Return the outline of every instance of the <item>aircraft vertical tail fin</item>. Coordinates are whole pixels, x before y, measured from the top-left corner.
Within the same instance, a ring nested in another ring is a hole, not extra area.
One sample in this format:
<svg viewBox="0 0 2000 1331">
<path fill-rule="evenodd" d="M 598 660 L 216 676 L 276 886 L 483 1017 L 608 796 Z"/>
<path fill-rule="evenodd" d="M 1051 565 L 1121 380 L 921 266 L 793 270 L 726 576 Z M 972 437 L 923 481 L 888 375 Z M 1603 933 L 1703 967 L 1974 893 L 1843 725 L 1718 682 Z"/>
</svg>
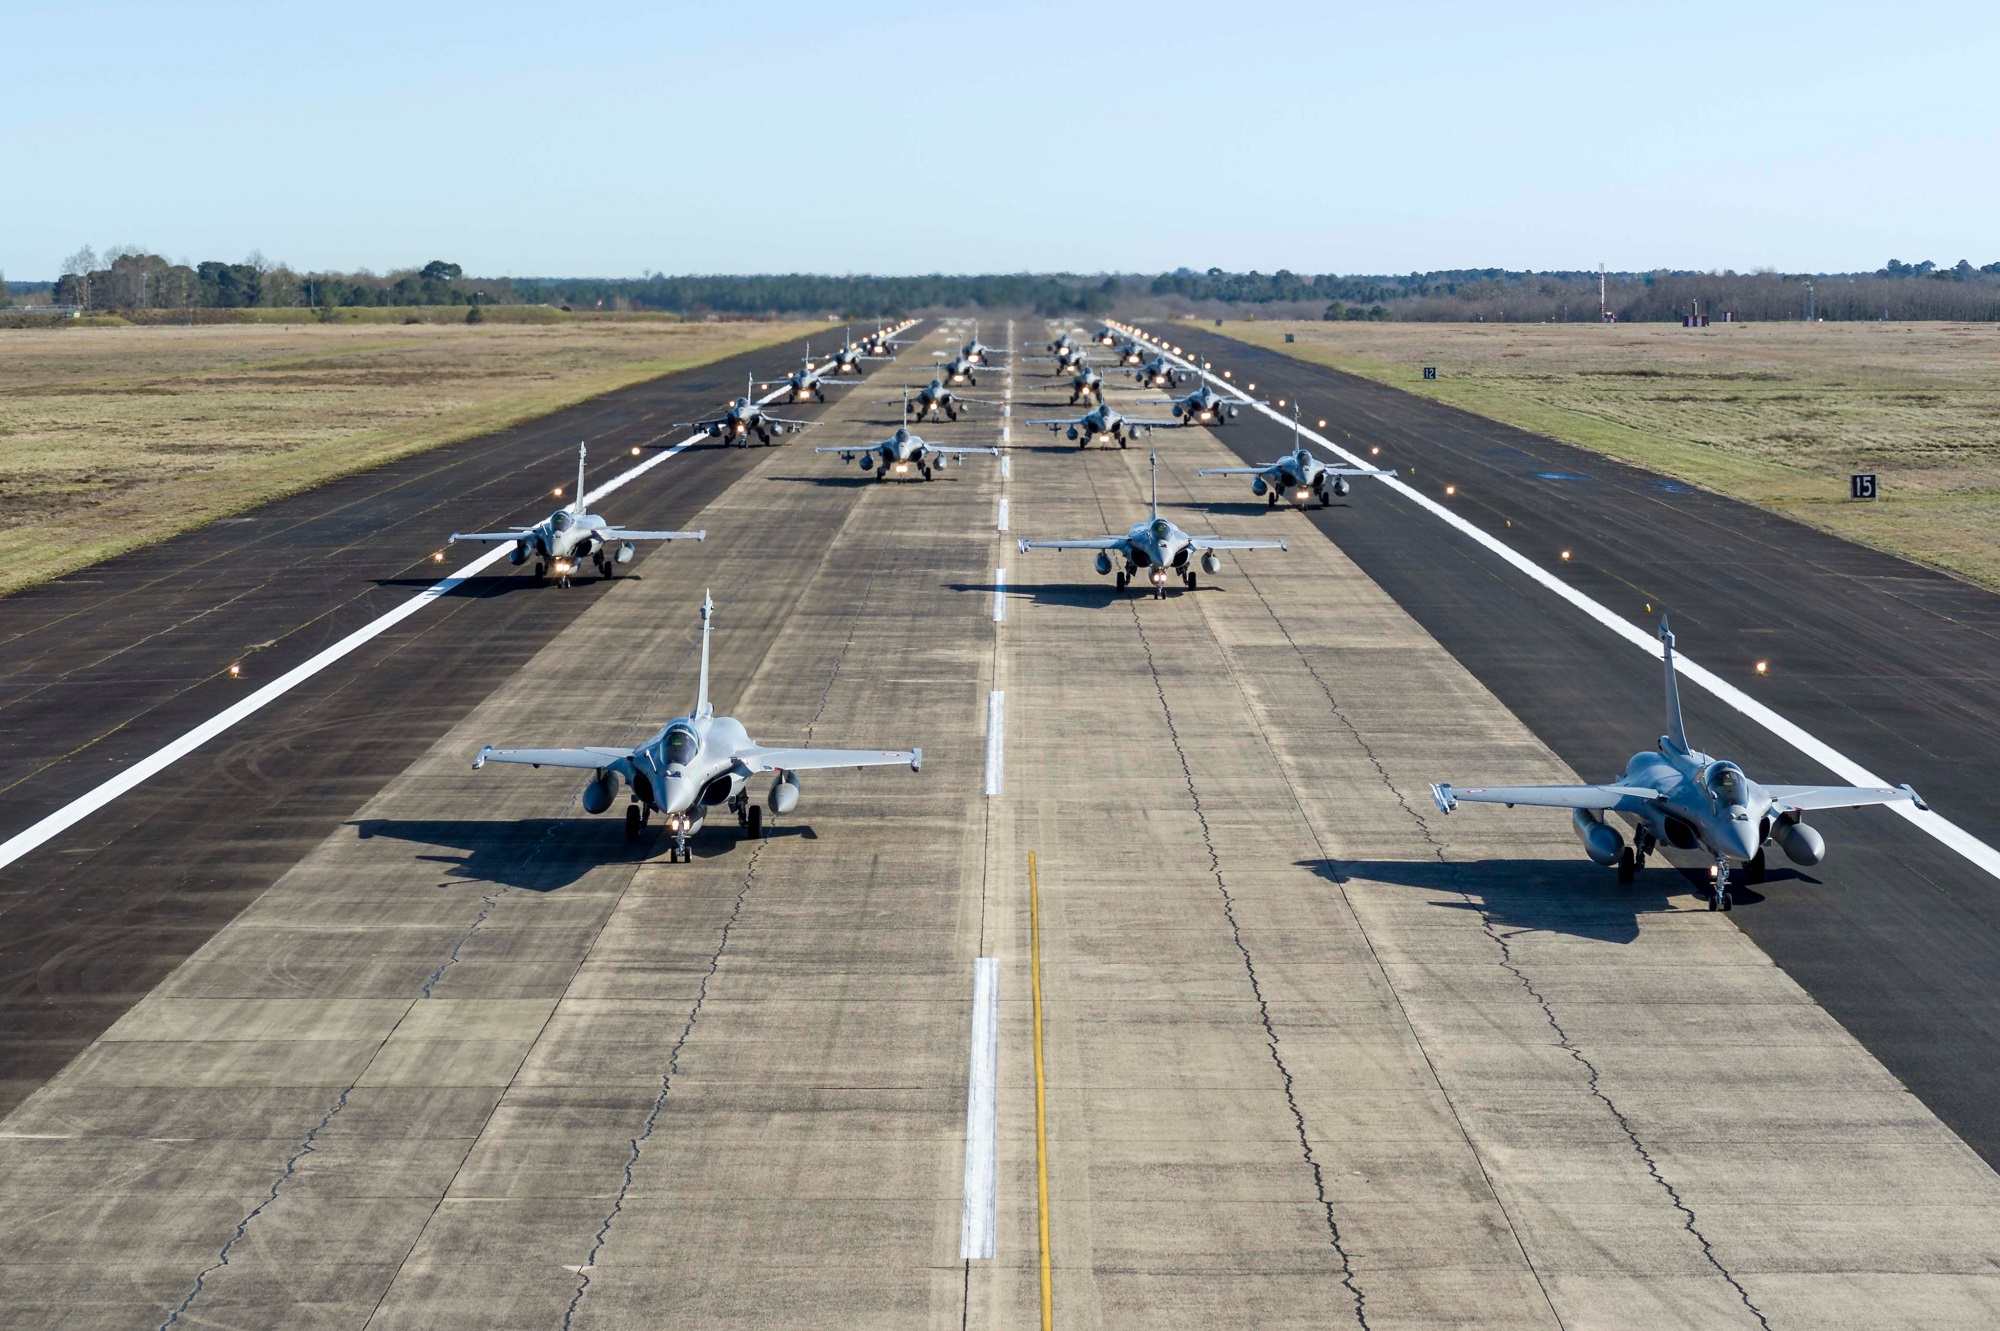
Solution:
<svg viewBox="0 0 2000 1331">
<path fill-rule="evenodd" d="M 1674 636 L 1669 628 L 1667 618 L 1663 614 L 1658 631 L 1663 646 L 1665 699 L 1667 732 L 1662 739 L 1683 754 L 1690 751 L 1685 731 L 1678 692 L 1674 660 Z"/>
<path fill-rule="evenodd" d="M 585 470 L 587 450 L 587 444 L 579 442 L 578 478 L 572 506 L 574 512 L 581 514 L 585 512 L 584 502 L 585 492 Z"/>
<path fill-rule="evenodd" d="M 1152 515 L 1153 519 L 1158 519 L 1157 456 L 1156 451 L 1149 453 L 1149 465 L 1151 472 L 1151 498 Z"/>
<path fill-rule="evenodd" d="M 710 641 L 712 625 L 713 601 L 709 591 L 705 588 L 701 614 L 701 653 L 699 673 L 698 694 L 693 713 L 696 719 L 705 718 L 713 714 L 709 694 Z"/>
</svg>

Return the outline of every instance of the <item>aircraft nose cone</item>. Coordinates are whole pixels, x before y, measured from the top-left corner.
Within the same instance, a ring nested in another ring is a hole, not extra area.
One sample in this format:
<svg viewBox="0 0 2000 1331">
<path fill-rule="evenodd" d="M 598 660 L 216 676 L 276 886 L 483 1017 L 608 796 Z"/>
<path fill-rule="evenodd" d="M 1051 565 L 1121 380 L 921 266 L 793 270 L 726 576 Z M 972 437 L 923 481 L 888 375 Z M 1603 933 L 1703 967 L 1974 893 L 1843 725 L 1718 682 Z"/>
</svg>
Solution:
<svg viewBox="0 0 2000 1331">
<path fill-rule="evenodd" d="M 1757 852 L 1755 824 L 1732 822 L 1727 829 L 1729 844 L 1726 848 L 1731 857 L 1748 862 Z"/>
<path fill-rule="evenodd" d="M 664 782 L 664 802 L 662 806 L 664 812 L 673 813 L 684 811 L 692 807 L 697 793 L 695 783 L 684 776 L 678 775 L 669 775 Z"/>
</svg>

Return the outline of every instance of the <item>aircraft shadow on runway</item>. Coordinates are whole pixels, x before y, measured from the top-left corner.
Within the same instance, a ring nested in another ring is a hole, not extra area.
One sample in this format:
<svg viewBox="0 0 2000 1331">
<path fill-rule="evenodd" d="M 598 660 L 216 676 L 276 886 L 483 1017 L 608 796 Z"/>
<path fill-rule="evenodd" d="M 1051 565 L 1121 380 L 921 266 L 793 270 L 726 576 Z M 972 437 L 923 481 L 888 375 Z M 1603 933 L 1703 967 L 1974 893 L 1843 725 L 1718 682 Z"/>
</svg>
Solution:
<svg viewBox="0 0 2000 1331">
<path fill-rule="evenodd" d="M 622 818 L 608 817 L 519 820 L 364 819 L 353 822 L 359 839 L 389 838 L 444 852 L 415 855 L 414 860 L 444 866 L 445 876 L 469 882 L 490 883 L 535 892 L 553 892 L 573 884 L 594 869 L 607 864 L 644 862 L 665 854 L 666 843 L 656 823 L 636 841 L 626 840 Z M 735 851 L 743 841 L 732 816 L 715 819 L 689 842 L 696 859 L 707 859 Z M 767 826 L 765 840 L 793 837 L 817 840 L 811 825 Z"/>
<path fill-rule="evenodd" d="M 1177 509 L 1229 516 L 1256 517 L 1264 514 L 1291 511 L 1291 506 L 1283 504 L 1274 507 L 1261 500 L 1253 502 L 1216 501 L 1162 502 L 1161 509 Z M 1351 506 L 1345 501 L 1337 501 L 1331 508 L 1346 508 Z M 1320 510 L 1319 504 L 1315 501 L 1305 512 L 1315 512 Z"/>
<path fill-rule="evenodd" d="M 1707 890 L 1707 869 L 1655 864 L 1640 872 L 1631 885 L 1619 884 L 1612 872 L 1589 863 L 1564 860 L 1495 860 L 1444 863 L 1432 861 L 1298 861 L 1299 865 L 1337 883 L 1363 880 L 1440 893 L 1463 894 L 1460 899 L 1436 901 L 1439 909 L 1485 913 L 1496 929 L 1540 931 L 1621 944 L 1636 941 L 1643 916 L 1700 909 Z M 1738 885 L 1732 893 L 1737 908 L 1753 907 L 1766 899 L 1756 887 Z M 1819 881 L 1794 869 L 1772 870 L 1766 885 L 1794 880 L 1815 885 Z"/>
<path fill-rule="evenodd" d="M 555 580 L 552 575 L 545 583 L 539 583 L 529 571 L 515 573 L 483 574 L 470 576 L 445 593 L 445 597 L 467 599 L 512 594 L 522 591 L 552 588 Z M 571 575 L 574 588 L 629 580 L 642 581 L 644 575 L 634 572 L 620 573 L 616 579 L 603 579 L 591 571 Z M 372 580 L 378 587 L 405 587 L 428 588 L 441 580 L 441 576 L 406 578 L 380 578 Z"/>
<path fill-rule="evenodd" d="M 1038 604 L 1090 607 L 1103 607 L 1130 598 L 1154 600 L 1150 587 L 1143 583 L 1120 591 L 1108 578 L 1101 582 L 1081 583 L 1049 583 L 1009 582 L 1001 589 L 1009 601 L 1025 601 Z M 1176 581 L 1169 584 L 1169 601 L 1176 596 L 1205 595 L 1222 592 L 1226 589 L 1215 583 L 1205 582 L 1190 590 Z M 992 582 L 942 584 L 947 590 L 991 596 L 996 588 Z"/>
<path fill-rule="evenodd" d="M 857 488 L 889 483 L 885 480 L 878 480 L 872 472 L 860 473 L 857 469 L 850 474 L 834 476 L 772 476 L 767 478 L 770 482 L 807 484 L 830 488 Z M 956 483 L 962 478 L 952 475 L 937 476 L 930 482 L 924 482 L 920 475 L 913 474 L 906 479 L 898 482 L 918 485 Z"/>
</svg>

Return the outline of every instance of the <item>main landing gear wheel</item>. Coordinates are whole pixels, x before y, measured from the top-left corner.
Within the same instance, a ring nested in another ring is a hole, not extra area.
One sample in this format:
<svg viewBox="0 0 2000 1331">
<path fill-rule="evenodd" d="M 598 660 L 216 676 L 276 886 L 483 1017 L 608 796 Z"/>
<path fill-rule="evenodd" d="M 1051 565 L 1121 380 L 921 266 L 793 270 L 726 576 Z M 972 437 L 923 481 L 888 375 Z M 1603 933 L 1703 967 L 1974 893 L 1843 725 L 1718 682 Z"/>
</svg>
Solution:
<svg viewBox="0 0 2000 1331">
<path fill-rule="evenodd" d="M 928 467 L 921 468 L 921 474 L 924 481 L 929 482 L 934 478 L 932 469 Z"/>
<path fill-rule="evenodd" d="M 761 806 L 752 805 L 747 808 L 744 835 L 746 840 L 762 840 L 764 836 L 763 825 L 763 810 Z"/>
<path fill-rule="evenodd" d="M 538 584 L 545 584 L 547 580 L 547 565 L 538 561 L 534 567 L 534 578 Z"/>
<path fill-rule="evenodd" d="M 1127 587 L 1129 579 L 1129 575 L 1123 572 L 1120 572 L 1115 575 L 1115 581 L 1117 589 L 1122 590 Z"/>
<path fill-rule="evenodd" d="M 1623 884 L 1633 883 L 1637 867 L 1637 858 L 1632 848 L 1627 846 L 1621 852 L 1617 866 L 1618 883 Z"/>
<path fill-rule="evenodd" d="M 1190 589 L 1196 588 L 1197 584 L 1197 573 L 1193 570 L 1188 570 L 1184 575 L 1185 586 Z"/>
<path fill-rule="evenodd" d="M 1767 865 L 1764 851 L 1760 849 L 1754 857 L 1746 863 L 1746 881 L 1752 884 L 1760 884 L 1766 881 Z"/>
<path fill-rule="evenodd" d="M 1118 440 L 1120 449 L 1124 449 L 1128 447 L 1128 441 L 1125 437 L 1121 435 Z"/>
<path fill-rule="evenodd" d="M 625 812 L 625 834 L 628 840 L 637 840 L 641 835 L 643 825 L 641 809 L 635 804 L 628 806 Z"/>
<path fill-rule="evenodd" d="M 1268 497 L 1267 506 L 1271 508 L 1275 508 L 1279 502 L 1276 491 L 1271 491 Z"/>
</svg>

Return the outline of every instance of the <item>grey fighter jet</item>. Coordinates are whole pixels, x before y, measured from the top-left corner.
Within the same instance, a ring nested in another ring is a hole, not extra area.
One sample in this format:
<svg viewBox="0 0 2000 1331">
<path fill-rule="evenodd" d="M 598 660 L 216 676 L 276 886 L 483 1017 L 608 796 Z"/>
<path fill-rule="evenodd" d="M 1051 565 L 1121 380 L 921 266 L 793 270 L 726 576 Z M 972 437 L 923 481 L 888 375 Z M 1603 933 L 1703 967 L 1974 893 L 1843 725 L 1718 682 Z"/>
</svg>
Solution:
<svg viewBox="0 0 2000 1331">
<path fill-rule="evenodd" d="M 1166 597 L 1169 575 L 1178 575 L 1189 589 L 1197 586 L 1196 560 L 1209 575 L 1218 575 L 1222 568 L 1218 550 L 1288 549 L 1284 541 L 1240 540 L 1190 535 L 1159 514 L 1157 491 L 1157 454 L 1150 456 L 1152 472 L 1152 516 L 1130 528 L 1125 535 L 1069 540 L 1039 541 L 1020 539 L 1018 549 L 1024 553 L 1033 548 L 1097 550 L 1095 566 L 1099 574 L 1110 574 L 1119 563 L 1123 565 L 1116 574 L 1116 586 L 1123 590 L 1137 575 L 1138 569 L 1146 569 L 1156 599 Z"/>
<path fill-rule="evenodd" d="M 830 372 L 834 363 L 831 359 L 824 365 L 817 365 L 812 359 L 808 342 L 802 368 L 779 380 L 755 381 L 752 387 L 768 387 L 785 386 L 791 402 L 795 404 L 809 401 L 826 402 L 824 390 L 827 386 L 839 387 L 847 386 L 856 381 L 835 379 Z"/>
<path fill-rule="evenodd" d="M 1136 400 L 1143 404 L 1173 404 L 1173 414 L 1185 424 L 1218 425 L 1238 417 L 1239 401 L 1223 397 L 1204 383 L 1193 391 L 1179 398 L 1141 398 Z M 1251 405 L 1266 405 L 1254 401 Z"/>
<path fill-rule="evenodd" d="M 1177 425 L 1176 421 L 1151 420 L 1125 417 L 1107 404 L 1102 404 L 1100 391 L 1100 405 L 1081 417 L 1028 419 L 1024 424 L 1047 426 L 1052 434 L 1067 428 L 1067 437 L 1077 442 L 1080 449 L 1086 448 L 1098 437 L 1114 438 L 1121 449 L 1127 447 L 1131 439 L 1148 433 L 1157 428 L 1171 428 Z"/>
<path fill-rule="evenodd" d="M 877 479 L 906 476 L 915 471 L 926 481 L 932 480 L 936 471 L 945 471 L 954 457 L 975 454 L 1000 455 L 996 447 L 945 447 L 928 442 L 906 427 L 899 427 L 891 437 L 876 444 L 863 446 L 826 446 L 814 449 L 815 453 L 839 453 L 844 463 L 858 460 L 862 470 L 873 469 Z"/>
<path fill-rule="evenodd" d="M 1091 340 L 1106 347 L 1115 345 L 1118 335 L 1110 326 L 1102 326 L 1093 334 Z"/>
<path fill-rule="evenodd" d="M 1373 468 L 1337 466 L 1323 462 L 1307 448 L 1299 435 L 1299 422 L 1295 413 L 1295 437 L 1293 451 L 1264 467 L 1220 468 L 1198 468 L 1197 475 L 1250 475 L 1253 495 L 1268 496 L 1269 506 L 1276 507 L 1281 498 L 1302 508 L 1312 498 L 1317 497 L 1322 508 L 1330 505 L 1334 499 L 1349 494 L 1349 477 L 1397 475 L 1396 471 Z M 1176 413 L 1186 422 L 1188 415 L 1177 407 Z"/>
<path fill-rule="evenodd" d="M 712 599 L 705 593 L 701 610 L 702 634 L 698 696 L 691 712 L 670 722 L 637 747 L 506 749 L 484 746 L 472 764 L 476 770 L 491 762 L 567 768 L 595 772 L 580 798 L 586 813 L 601 814 L 612 806 L 622 781 L 631 793 L 625 816 L 627 837 L 636 839 L 655 813 L 662 815 L 673 842 L 671 861 L 690 861 L 689 839 L 700 831 L 709 810 L 720 806 L 735 814 L 746 839 L 763 837 L 763 810 L 749 794 L 749 783 L 761 773 L 775 775 L 766 800 L 773 814 L 791 813 L 800 801 L 800 771 L 894 765 L 920 770 L 922 749 L 889 751 L 766 747 L 753 742 L 739 720 L 714 714 L 708 691 Z"/>
<path fill-rule="evenodd" d="M 885 360 L 894 358 L 888 349 L 874 350 L 866 343 L 857 345 L 852 341 L 850 332 L 844 332 L 843 345 L 833 353 L 833 359 L 827 371 L 831 374 L 848 374 L 859 375 L 864 373 L 862 362 L 869 360 Z"/>
<path fill-rule="evenodd" d="M 969 360 L 962 353 L 953 357 L 941 366 L 941 375 L 947 385 L 966 383 L 977 386 L 976 374 L 992 367 Z"/>
<path fill-rule="evenodd" d="M 1075 344 L 1069 332 L 1065 330 L 1047 344 L 1046 350 L 1053 355 L 1058 355 L 1065 350 L 1074 348 Z"/>
<path fill-rule="evenodd" d="M 1157 355 L 1135 372 L 1134 378 L 1143 388 L 1174 387 L 1180 378 L 1190 375 L 1194 372 L 1172 365 L 1163 355 Z"/>
<path fill-rule="evenodd" d="M 1622 776 L 1604 785 L 1540 787 L 1465 787 L 1434 783 L 1432 797 L 1442 812 L 1451 813 L 1461 801 L 1567 808 L 1588 857 L 1600 865 L 1617 867 L 1620 882 L 1629 882 L 1651 852 L 1663 843 L 1685 850 L 1701 849 L 1713 857 L 1708 908 L 1729 911 L 1737 864 L 1750 884 L 1765 880 L 1767 846 L 1775 844 L 1795 865 L 1817 865 L 1825 854 L 1825 840 L 1802 820 L 1807 811 L 1907 802 L 1928 808 L 1908 784 L 1897 787 L 1762 785 L 1749 779 L 1738 765 L 1692 749 L 1685 736 L 1674 667 L 1674 638 L 1663 616 L 1658 632 L 1664 648 L 1667 733 L 1661 736 L 1656 750 L 1632 755 Z M 1627 846 L 1619 830 L 1604 819 L 1605 812 L 1623 813 L 1634 821 L 1634 844 Z"/>
<path fill-rule="evenodd" d="M 864 357 L 879 359 L 893 359 L 897 347 L 912 344 L 907 340 L 897 339 L 891 336 L 887 330 L 879 328 L 864 337 L 860 345 L 860 350 Z"/>
<path fill-rule="evenodd" d="M 1081 369 L 1086 363 L 1086 353 L 1080 348 L 1073 345 L 1066 345 L 1056 350 L 1053 355 L 1025 357 L 1025 360 L 1040 363 L 1052 363 L 1055 368 L 1049 372 L 1053 376 L 1059 376 Z"/>
<path fill-rule="evenodd" d="M 676 422 L 672 428 L 694 428 L 712 437 L 723 438 L 740 447 L 747 447 L 750 435 L 755 434 L 763 445 L 771 445 L 773 435 L 801 431 L 816 423 L 772 416 L 751 396 L 750 381 L 746 381 L 746 393 L 738 398 L 719 416 L 691 422 Z"/>
<path fill-rule="evenodd" d="M 1113 352 L 1118 367 L 1139 367 L 1146 358 L 1146 349 L 1135 341 L 1128 339 Z"/>
<path fill-rule="evenodd" d="M 936 420 L 941 412 L 953 422 L 958 420 L 960 411 L 968 409 L 972 405 L 997 405 L 988 400 L 971 398 L 955 393 L 940 378 L 934 378 L 913 397 L 906 388 L 902 402 L 905 422 L 910 422 L 912 410 L 916 421 Z"/>
<path fill-rule="evenodd" d="M 1011 351 L 989 348 L 979 340 L 977 334 L 977 322 L 974 323 L 972 339 L 965 343 L 960 350 L 960 357 L 974 366 L 986 366 L 993 365 L 993 357 L 1011 355 Z"/>
<path fill-rule="evenodd" d="M 1102 405 L 1104 401 L 1102 376 L 1085 362 L 1079 366 L 1078 372 L 1070 381 L 1069 385 L 1072 395 L 1068 402 L 1070 406 L 1078 405 L 1086 396 L 1093 397 L 1098 404 Z"/>
<path fill-rule="evenodd" d="M 518 567 L 533 559 L 536 580 L 543 581 L 553 572 L 560 586 L 569 586 L 572 573 L 586 557 L 592 561 L 600 577 L 612 578 L 618 565 L 631 562 L 635 554 L 635 541 L 705 539 L 705 530 L 689 531 L 636 530 L 617 527 L 601 516 L 588 513 L 584 504 L 586 445 L 579 444 L 577 485 L 573 501 L 536 525 L 499 532 L 452 533 L 449 541 L 514 542 L 509 562 Z"/>
</svg>

